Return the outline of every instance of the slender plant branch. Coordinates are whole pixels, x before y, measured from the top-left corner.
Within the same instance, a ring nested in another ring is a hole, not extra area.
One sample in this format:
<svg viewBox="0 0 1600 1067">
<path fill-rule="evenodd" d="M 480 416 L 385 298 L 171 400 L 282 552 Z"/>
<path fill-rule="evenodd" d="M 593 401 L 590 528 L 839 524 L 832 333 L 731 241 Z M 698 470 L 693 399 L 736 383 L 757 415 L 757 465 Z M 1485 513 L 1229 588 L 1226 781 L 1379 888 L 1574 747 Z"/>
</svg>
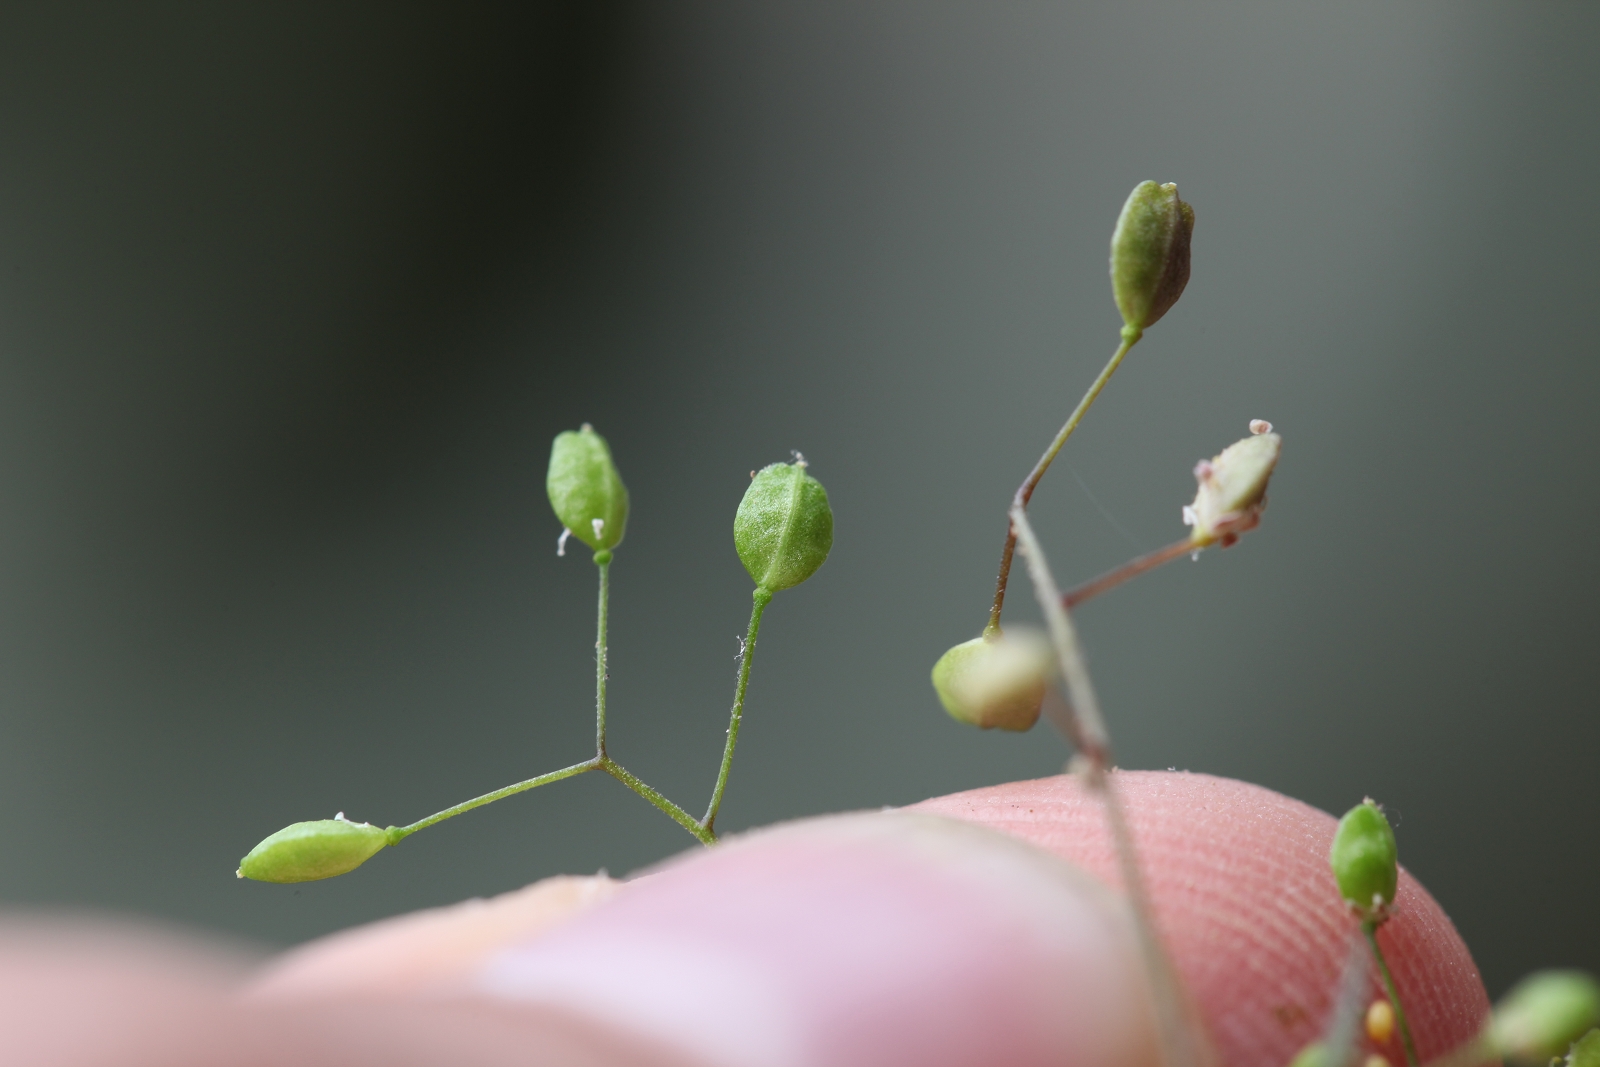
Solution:
<svg viewBox="0 0 1600 1067">
<path fill-rule="evenodd" d="M 420 830 L 500 799 L 557 781 L 602 768 L 602 762 L 598 756 L 580 763 L 513 784 L 453 806 L 405 827 L 390 828 L 391 845 Z"/>
<path fill-rule="evenodd" d="M 774 594 L 759 586 L 753 593 L 753 606 L 746 637 L 742 646 L 735 694 L 726 737 L 725 748 L 718 775 L 706 814 L 699 824 L 708 834 L 712 833 L 731 769 L 731 765 L 738 737 L 749 676 L 762 616 Z"/>
<path fill-rule="evenodd" d="M 1203 1067 L 1211 1061 L 1209 1051 L 1188 1012 L 1178 978 L 1159 935 L 1132 834 L 1119 795 L 1109 775 L 1111 755 L 1109 738 L 1071 617 L 1051 573 L 1043 549 L 1029 523 L 1024 506 L 1019 501 L 1009 510 L 1015 540 L 1020 544 L 1034 589 L 1048 626 L 1067 693 L 1074 742 L 1087 762 L 1086 783 L 1101 798 L 1125 890 L 1128 896 L 1151 990 L 1165 1067 Z"/>
<path fill-rule="evenodd" d="M 1060 600 L 1068 610 L 1129 580 L 1194 551 L 1194 546 L 1187 537 L 1170 545 L 1138 557 L 1088 582 L 1065 592 Z"/>
<path fill-rule="evenodd" d="M 606 759 L 607 702 L 606 686 L 608 677 L 607 656 L 607 641 L 610 550 L 594 554 L 599 573 L 599 584 L 597 614 L 596 664 L 596 760 Z"/>
<path fill-rule="evenodd" d="M 1142 331 L 1129 327 L 1124 327 L 1120 344 L 1013 497 L 1013 508 L 1026 508 L 1036 487 L 1067 440 L 1072 434 L 1131 348 L 1142 337 Z M 1017 539 L 1015 528 L 1010 526 L 1004 543 L 994 599 L 985 634 L 998 630 Z"/>
<path fill-rule="evenodd" d="M 1362 922 L 1362 930 L 1370 947 L 1389 1001 L 1394 1010 L 1399 1027 L 1409 1067 L 1418 1067 L 1419 1062 L 1411 1031 L 1390 971 L 1376 937 L 1378 922 L 1373 920 Z"/>
<path fill-rule="evenodd" d="M 615 778 L 675 821 L 704 844 L 711 845 L 716 843 L 715 834 L 696 820 L 680 807 L 607 756 L 599 759 L 598 768 Z"/>
</svg>

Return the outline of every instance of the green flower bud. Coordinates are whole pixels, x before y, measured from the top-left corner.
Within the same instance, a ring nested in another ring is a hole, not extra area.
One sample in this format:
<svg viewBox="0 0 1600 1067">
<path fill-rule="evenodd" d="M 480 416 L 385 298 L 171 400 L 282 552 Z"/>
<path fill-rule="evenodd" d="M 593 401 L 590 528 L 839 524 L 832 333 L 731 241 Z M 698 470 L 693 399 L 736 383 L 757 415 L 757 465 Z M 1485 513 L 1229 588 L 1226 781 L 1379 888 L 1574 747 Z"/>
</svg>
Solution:
<svg viewBox="0 0 1600 1067">
<path fill-rule="evenodd" d="M 952 647 L 938 660 L 931 671 L 934 688 L 947 712 L 956 720 L 985 729 L 997 728 L 1017 732 L 1029 730 L 1040 716 L 1046 686 L 1054 667 L 1054 655 L 1048 641 L 1037 632 L 1022 630 L 1003 636 L 982 636 Z"/>
<path fill-rule="evenodd" d="M 1499 1055 L 1528 1063 L 1542 1062 L 1567 1052 L 1570 1046 L 1600 1021 L 1600 986 L 1588 973 L 1572 970 L 1551 970 L 1538 972 L 1522 980 L 1496 1005 L 1489 1028 L 1490 1041 Z"/>
<path fill-rule="evenodd" d="M 367 823 L 352 823 L 341 815 L 335 819 L 295 823 L 265 838 L 243 858 L 236 873 L 238 877 L 273 883 L 295 883 L 334 877 L 355 869 L 391 842 L 387 831 Z"/>
<path fill-rule="evenodd" d="M 1600 1067 L 1600 1029 L 1592 1029 L 1573 1044 L 1566 1058 L 1566 1067 Z"/>
<path fill-rule="evenodd" d="M 1380 808 L 1369 798 L 1352 809 L 1339 821 L 1330 853 L 1329 861 L 1343 898 L 1365 918 L 1371 920 L 1379 918 L 1394 898 L 1398 879 L 1397 848 L 1392 828 Z"/>
<path fill-rule="evenodd" d="M 1270 424 L 1258 420 L 1251 425 L 1268 428 L 1231 445 L 1211 460 L 1199 462 L 1193 470 L 1199 486 L 1193 504 L 1184 507 L 1183 514 L 1185 523 L 1192 526 L 1191 543 L 1197 549 L 1219 543 L 1224 547 L 1232 546 L 1241 534 L 1257 526 L 1266 505 L 1266 489 L 1281 452 L 1281 437 L 1270 431 Z"/>
<path fill-rule="evenodd" d="M 824 487 L 806 472 L 807 463 L 801 457 L 794 464 L 774 463 L 755 473 L 738 508 L 734 524 L 734 538 L 739 557 L 758 586 L 773 594 L 806 581 L 827 559 L 833 540 L 833 516 Z"/>
<path fill-rule="evenodd" d="M 1144 181 L 1135 187 L 1122 210 L 1112 237 L 1110 269 L 1115 300 L 1129 330 L 1136 336 L 1161 318 L 1180 297 L 1190 277 L 1190 253 L 1194 216 L 1193 207 L 1179 199 L 1177 185 Z"/>
<path fill-rule="evenodd" d="M 579 431 L 563 431 L 554 439 L 547 477 L 547 492 L 556 515 L 570 534 L 597 551 L 613 549 L 623 540 L 628 513 L 628 493 L 621 480 L 605 440 L 586 422 Z"/>
</svg>

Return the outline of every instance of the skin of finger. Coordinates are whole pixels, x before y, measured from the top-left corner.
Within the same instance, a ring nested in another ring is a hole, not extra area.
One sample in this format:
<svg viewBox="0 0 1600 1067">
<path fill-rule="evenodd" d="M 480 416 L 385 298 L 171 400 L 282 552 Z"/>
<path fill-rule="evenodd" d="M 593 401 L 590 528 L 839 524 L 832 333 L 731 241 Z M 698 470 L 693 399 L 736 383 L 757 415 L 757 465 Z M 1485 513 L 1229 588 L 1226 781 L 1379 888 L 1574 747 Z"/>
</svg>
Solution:
<svg viewBox="0 0 1600 1067">
<path fill-rule="evenodd" d="M 1146 994 L 1126 911 L 1115 897 L 1080 871 L 1036 849 L 956 821 L 902 812 L 813 819 L 753 833 L 669 863 L 632 883 L 611 900 L 485 962 L 475 988 L 505 1002 L 564 1008 L 607 1025 L 659 1039 L 714 1067 L 854 1067 L 1083 1064 L 1087 1067 L 1148 1067 L 1154 1059 Z"/>
<path fill-rule="evenodd" d="M 487 900 L 477 899 L 368 924 L 313 941 L 270 962 L 243 991 L 247 998 L 264 1001 L 342 996 L 381 997 L 417 993 L 456 982 L 490 952 L 506 944 L 524 940 L 614 895 L 623 883 L 602 875 L 589 877 L 556 876 Z"/>
<path fill-rule="evenodd" d="M 1326 1023 L 1355 921 L 1342 904 L 1327 858 L 1337 821 L 1331 815 L 1259 786 L 1199 773 L 1117 771 L 1111 777 L 1126 807 L 1162 935 L 1223 1061 L 1233 1067 L 1283 1067 Z M 1392 916 L 1378 933 L 1423 1060 L 1446 1052 L 1475 1034 L 1490 1010 L 1480 973 L 1448 916 L 1418 882 L 1402 869 Z M 960 818 L 1016 836 L 1082 866 L 1113 887 L 1120 884 L 1100 802 L 1075 775 L 995 786 L 925 801 L 909 809 Z M 1381 1047 L 1362 1046 L 1398 1065 L 1405 1062 L 1398 1035 Z M 1382 995 L 1374 975 L 1371 996 Z"/>
<path fill-rule="evenodd" d="M 514 1009 L 483 1003 L 327 999 L 286 1004 L 243 1001 L 233 994 L 242 978 L 237 957 L 172 935 L 90 922 L 45 928 L 11 921 L 0 932 L 0 1062 L 42 1067 L 381 1067 L 501 1067 L 548 1064 L 563 1067 L 690 1067 L 680 1056 L 621 1031 L 604 1029 L 569 1014 L 519 1006 Z"/>
</svg>

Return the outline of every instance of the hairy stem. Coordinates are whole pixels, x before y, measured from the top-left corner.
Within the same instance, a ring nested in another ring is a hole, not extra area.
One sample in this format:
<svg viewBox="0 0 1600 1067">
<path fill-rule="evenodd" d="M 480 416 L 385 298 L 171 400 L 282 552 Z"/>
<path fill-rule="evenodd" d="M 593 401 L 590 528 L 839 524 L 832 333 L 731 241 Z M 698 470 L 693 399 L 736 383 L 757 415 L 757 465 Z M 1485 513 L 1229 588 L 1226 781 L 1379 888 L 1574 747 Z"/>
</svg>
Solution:
<svg viewBox="0 0 1600 1067">
<path fill-rule="evenodd" d="M 610 551 L 595 553 L 595 560 L 599 573 L 599 584 L 597 614 L 596 666 L 596 760 L 604 760 L 606 756 L 607 698 L 606 686 L 608 677 L 607 658 L 607 640 Z"/>
<path fill-rule="evenodd" d="M 1125 326 L 1119 346 L 1078 404 L 1013 497 L 1013 507 L 1026 508 L 1036 487 L 1067 440 L 1072 434 L 1131 348 L 1142 337 L 1142 331 Z M 986 632 L 993 632 L 999 627 L 1010 572 L 1017 541 L 1015 528 L 1009 526 L 1002 554 L 996 589 Z"/>
<path fill-rule="evenodd" d="M 715 834 L 708 828 L 703 826 L 684 810 L 609 757 L 601 757 L 597 766 L 616 779 L 671 818 L 704 844 L 709 845 L 716 843 Z"/>
<path fill-rule="evenodd" d="M 749 676 L 762 616 L 774 594 L 759 586 L 753 593 L 753 606 L 746 637 L 741 652 L 735 694 L 726 737 L 725 748 L 718 775 L 706 814 L 699 824 L 708 834 L 712 833 L 724 794 L 738 737 Z"/>
<path fill-rule="evenodd" d="M 1111 756 L 1109 738 L 1075 630 L 1041 546 L 1028 521 L 1024 507 L 1018 502 L 1009 510 L 1015 537 L 1022 550 L 1040 607 L 1045 616 L 1068 697 L 1072 739 L 1089 765 L 1085 782 L 1101 798 L 1124 886 L 1129 900 L 1151 990 L 1165 1067 L 1203 1067 L 1210 1062 L 1209 1052 L 1186 1007 L 1182 988 L 1159 935 L 1132 834 L 1120 798 L 1109 773 Z"/>
<path fill-rule="evenodd" d="M 1379 971 L 1380 977 L 1389 1001 L 1395 1013 L 1409 1067 L 1418 1067 L 1419 1062 L 1410 1028 L 1390 971 L 1376 937 L 1378 922 L 1370 920 L 1362 923 L 1362 928 Z"/>
<path fill-rule="evenodd" d="M 443 810 L 408 826 L 390 829 L 391 845 L 417 831 L 492 802 L 554 782 L 600 768 L 602 764 L 600 757 L 595 757 L 583 762 L 510 785 Z"/>
<path fill-rule="evenodd" d="M 1195 550 L 1193 544 L 1187 537 L 1170 545 L 1138 557 L 1088 582 L 1078 586 L 1064 593 L 1061 599 L 1063 606 L 1070 609 L 1125 582 Z"/>
</svg>

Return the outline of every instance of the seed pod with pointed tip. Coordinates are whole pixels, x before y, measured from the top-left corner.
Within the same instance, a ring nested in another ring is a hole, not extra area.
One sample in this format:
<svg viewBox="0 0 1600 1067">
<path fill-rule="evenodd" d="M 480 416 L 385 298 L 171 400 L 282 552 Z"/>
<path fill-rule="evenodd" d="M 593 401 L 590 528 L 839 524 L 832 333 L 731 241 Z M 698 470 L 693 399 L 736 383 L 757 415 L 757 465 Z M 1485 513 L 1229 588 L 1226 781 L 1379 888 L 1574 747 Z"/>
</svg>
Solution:
<svg viewBox="0 0 1600 1067">
<path fill-rule="evenodd" d="M 606 442 L 591 426 L 585 423 L 579 431 L 563 431 L 554 439 L 547 476 L 547 492 L 555 514 L 570 534 L 597 551 L 613 549 L 622 541 L 628 515 L 629 499 Z"/>
<path fill-rule="evenodd" d="M 1023 630 L 1000 636 L 981 636 L 950 648 L 934 665 L 931 678 L 938 697 L 948 713 L 958 721 L 984 729 L 996 728 L 1020 733 L 1031 728 L 1039 718 L 1047 683 L 1053 668 L 1053 654 L 1047 640 L 1039 633 Z"/>
<path fill-rule="evenodd" d="M 294 883 L 330 878 L 355 869 L 391 842 L 389 832 L 367 823 L 352 823 L 341 818 L 294 823 L 264 839 L 243 858 L 237 872 L 238 877 L 273 883 Z"/>
<path fill-rule="evenodd" d="M 1376 803 L 1368 799 L 1346 813 L 1338 824 L 1329 857 L 1331 866 L 1343 898 L 1368 921 L 1379 919 L 1394 898 L 1398 880 L 1397 847 L 1392 829 L 1386 817 Z"/>
<path fill-rule="evenodd" d="M 1111 240 L 1111 274 L 1114 297 L 1128 329 L 1136 336 L 1161 318 L 1180 297 L 1190 276 L 1190 253 L 1194 216 L 1193 208 L 1179 198 L 1177 185 L 1144 181 L 1133 189 L 1120 215 Z"/>
<path fill-rule="evenodd" d="M 1535 973 L 1519 982 L 1495 1007 L 1489 1029 L 1490 1040 L 1498 1054 L 1525 1063 L 1541 1063 L 1568 1052 L 1569 1046 L 1600 1021 L 1600 987 L 1592 976 L 1577 970 L 1549 970 Z"/>
<path fill-rule="evenodd" d="M 1234 543 L 1239 535 L 1257 526 L 1266 504 L 1266 489 L 1281 452 L 1281 436 L 1271 432 L 1253 435 L 1237 442 L 1209 461 L 1201 461 L 1194 470 L 1199 487 L 1193 503 L 1184 510 L 1185 521 L 1192 523 L 1191 544 L 1197 549 L 1219 543 L 1226 547 Z"/>
<path fill-rule="evenodd" d="M 803 460 L 797 462 L 772 464 L 755 473 L 735 514 L 734 537 L 739 557 L 758 586 L 771 594 L 797 585 L 809 578 L 826 561 L 833 541 L 833 517 L 826 492 L 821 483 L 808 474 Z"/>
</svg>

